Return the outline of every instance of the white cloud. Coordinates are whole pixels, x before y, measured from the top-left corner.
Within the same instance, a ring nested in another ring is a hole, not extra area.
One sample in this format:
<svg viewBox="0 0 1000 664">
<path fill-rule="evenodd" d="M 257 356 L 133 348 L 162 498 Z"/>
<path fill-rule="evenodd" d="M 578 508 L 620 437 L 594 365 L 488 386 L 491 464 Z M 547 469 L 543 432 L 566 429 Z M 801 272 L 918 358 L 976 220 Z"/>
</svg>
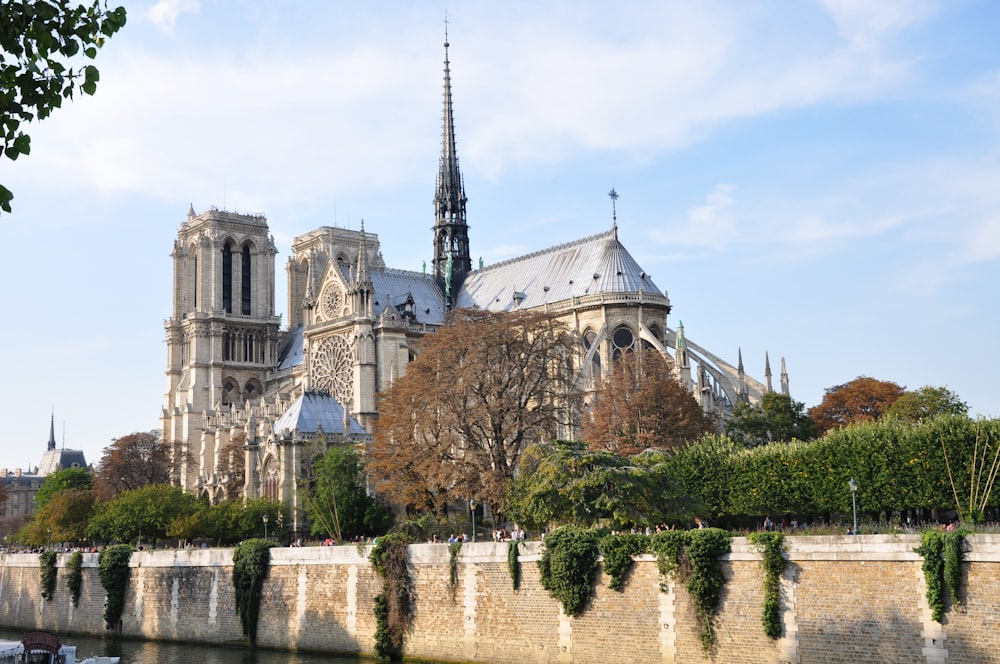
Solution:
<svg viewBox="0 0 1000 664">
<path fill-rule="evenodd" d="M 200 0 L 158 0 L 155 4 L 144 12 L 143 16 L 162 32 L 173 33 L 178 16 L 183 13 L 197 13 L 200 9 Z"/>
</svg>

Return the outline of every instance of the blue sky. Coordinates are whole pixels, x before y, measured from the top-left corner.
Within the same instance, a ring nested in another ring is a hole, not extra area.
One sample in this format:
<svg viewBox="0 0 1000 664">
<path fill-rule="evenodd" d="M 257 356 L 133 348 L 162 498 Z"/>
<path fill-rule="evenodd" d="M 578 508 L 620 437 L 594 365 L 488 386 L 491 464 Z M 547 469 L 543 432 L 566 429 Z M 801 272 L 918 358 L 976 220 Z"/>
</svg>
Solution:
<svg viewBox="0 0 1000 664">
<path fill-rule="evenodd" d="M 793 397 L 812 407 L 826 389 L 864 374 L 908 387 L 947 386 L 969 403 L 973 414 L 998 416 L 1000 231 L 1000 55 L 995 40 L 1000 4 L 986 1 L 664 2 L 441 3 L 218 0 L 128 1 L 129 23 L 97 56 L 102 78 L 95 97 L 77 99 L 32 128 L 32 155 L 0 164 L 0 181 L 14 191 L 14 214 L 1 217 L 0 275 L 7 315 L 0 338 L 9 355 L 0 394 L 5 426 L 0 464 L 12 467 L 38 463 L 54 407 L 58 440 L 96 462 L 113 437 L 156 428 L 166 383 L 163 320 L 171 314 L 171 244 L 189 206 L 265 213 L 278 246 L 279 312 L 286 315 L 284 269 L 293 237 L 321 225 L 359 226 L 378 234 L 387 265 L 418 270 L 431 254 L 432 199 L 440 145 L 443 21 L 447 9 L 458 149 L 467 188 L 472 252 L 489 263 L 606 230 L 612 219 L 607 191 L 617 189 L 619 237 L 673 302 L 672 326 L 683 320 L 688 337 L 732 362 L 741 348 L 748 372 L 760 379 L 767 351 L 775 372 L 786 357 Z"/>
</svg>

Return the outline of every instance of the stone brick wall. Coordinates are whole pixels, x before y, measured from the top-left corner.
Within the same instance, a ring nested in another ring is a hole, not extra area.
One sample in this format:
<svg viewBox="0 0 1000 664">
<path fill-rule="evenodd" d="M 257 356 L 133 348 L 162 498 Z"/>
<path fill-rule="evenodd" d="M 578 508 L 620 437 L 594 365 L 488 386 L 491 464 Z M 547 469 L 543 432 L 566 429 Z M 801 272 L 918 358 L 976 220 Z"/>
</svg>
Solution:
<svg viewBox="0 0 1000 664">
<path fill-rule="evenodd" d="M 685 589 L 670 582 L 662 592 L 654 558 L 640 556 L 621 593 L 608 589 L 608 576 L 600 575 L 590 605 L 581 615 L 569 619 L 541 587 L 536 564 L 540 547 L 534 542 L 522 546 L 522 588 L 514 592 L 507 567 L 507 544 L 464 544 L 459 559 L 457 584 L 451 585 L 448 545 L 414 545 L 409 552 L 416 591 L 415 617 L 405 645 L 409 657 L 441 661 L 576 663 L 619 661 L 669 663 L 740 663 L 975 662 L 997 661 L 1000 637 L 1000 536 L 971 536 L 959 605 L 949 607 L 942 625 L 930 620 L 916 536 L 888 536 L 787 538 L 789 566 L 782 581 L 783 637 L 769 640 L 761 629 L 762 579 L 760 557 L 745 539 L 736 539 L 723 567 L 727 580 L 716 625 L 718 646 L 710 659 L 701 653 L 693 610 Z M 372 653 L 374 639 L 373 599 L 383 584 L 367 561 L 368 547 L 273 548 L 271 569 L 264 588 L 258 639 L 262 646 L 319 651 Z M 131 559 L 132 574 L 121 629 L 128 636 L 193 642 L 222 643 L 243 641 L 232 584 L 232 549 L 138 552 Z M 74 609 L 66 586 L 65 555 L 58 556 L 59 577 L 53 602 L 41 601 L 39 560 L 35 554 L 0 555 L 0 625 L 21 629 L 42 628 L 62 633 L 103 633 L 103 593 L 97 573 L 97 554 L 84 555 L 82 598 Z"/>
</svg>

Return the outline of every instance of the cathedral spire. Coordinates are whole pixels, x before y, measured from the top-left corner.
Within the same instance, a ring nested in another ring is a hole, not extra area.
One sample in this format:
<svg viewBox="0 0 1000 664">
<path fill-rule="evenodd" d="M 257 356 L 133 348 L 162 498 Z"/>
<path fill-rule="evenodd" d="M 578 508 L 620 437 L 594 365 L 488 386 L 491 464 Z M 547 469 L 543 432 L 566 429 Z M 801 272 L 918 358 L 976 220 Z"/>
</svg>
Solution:
<svg viewBox="0 0 1000 664">
<path fill-rule="evenodd" d="M 447 278 L 451 283 L 451 292 L 457 292 L 466 274 L 472 270 L 466 214 L 466 198 L 462 176 L 459 167 L 455 136 L 450 69 L 448 54 L 449 45 L 446 26 L 444 45 L 445 49 L 442 136 L 442 147 L 434 201 L 435 209 L 433 274 L 442 285 Z M 451 263 L 451 276 L 446 274 L 449 263 Z M 449 307 L 454 303 L 449 297 Z"/>
<path fill-rule="evenodd" d="M 781 359 L 781 372 L 780 377 L 782 392 L 783 395 L 789 395 L 789 379 L 788 374 L 786 368 L 785 359 L 783 356 Z"/>
<path fill-rule="evenodd" d="M 767 393 L 773 392 L 772 383 L 772 374 L 770 365 L 769 360 L 769 355 L 767 351 L 765 353 L 765 369 L 766 389 Z"/>
<path fill-rule="evenodd" d="M 612 201 L 612 228 L 614 236 L 617 241 L 617 222 L 616 203 L 619 195 L 613 186 L 609 193 L 609 197 Z"/>
<path fill-rule="evenodd" d="M 47 445 L 47 450 L 52 451 L 56 449 L 56 442 L 54 432 L 54 411 L 50 417 L 50 434 L 49 439 Z"/>
</svg>

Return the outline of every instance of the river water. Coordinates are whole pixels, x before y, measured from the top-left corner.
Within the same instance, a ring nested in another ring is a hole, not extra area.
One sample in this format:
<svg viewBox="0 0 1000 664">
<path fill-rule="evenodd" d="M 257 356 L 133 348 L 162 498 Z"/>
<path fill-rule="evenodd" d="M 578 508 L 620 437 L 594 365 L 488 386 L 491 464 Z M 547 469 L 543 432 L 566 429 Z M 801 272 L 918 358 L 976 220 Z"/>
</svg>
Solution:
<svg viewBox="0 0 1000 664">
<path fill-rule="evenodd" d="M 356 664 L 375 661 L 353 657 L 342 657 L 322 654 L 291 653 L 262 650 L 251 651 L 247 648 L 140 641 L 67 635 L 59 635 L 64 643 L 77 646 L 77 657 L 78 661 L 90 656 L 100 655 L 119 656 L 122 664 L 321 664 Z M 5 629 L 0 631 L 0 639 L 20 641 L 24 632 Z"/>
</svg>

